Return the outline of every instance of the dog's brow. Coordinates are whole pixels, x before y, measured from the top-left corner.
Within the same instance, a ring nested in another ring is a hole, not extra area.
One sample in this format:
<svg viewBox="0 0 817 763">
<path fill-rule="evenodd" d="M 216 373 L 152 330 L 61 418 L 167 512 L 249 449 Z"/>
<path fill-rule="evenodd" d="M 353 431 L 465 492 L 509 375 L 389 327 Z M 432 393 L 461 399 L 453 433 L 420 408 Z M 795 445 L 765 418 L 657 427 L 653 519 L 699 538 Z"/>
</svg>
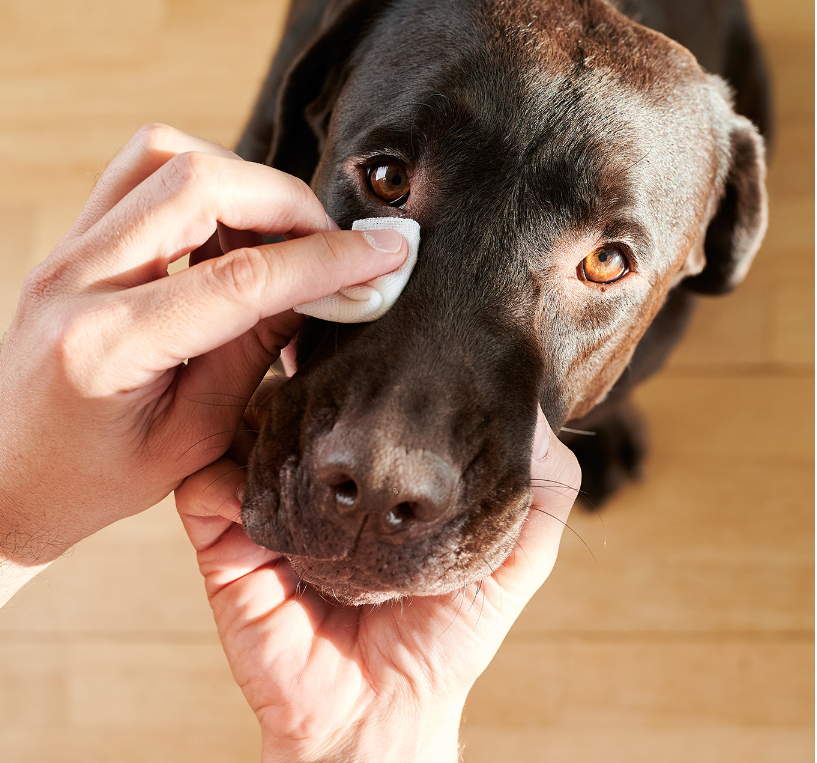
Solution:
<svg viewBox="0 0 817 763">
<path fill-rule="evenodd" d="M 637 261 L 650 253 L 654 246 L 653 238 L 646 226 L 633 218 L 619 219 L 610 222 L 603 228 L 602 235 L 610 241 L 620 240 L 630 245 Z"/>
<path fill-rule="evenodd" d="M 394 153 L 403 158 L 409 158 L 413 156 L 416 147 L 412 138 L 411 120 L 399 123 L 378 125 L 369 131 L 362 140 L 360 146 L 361 154 L 374 156 L 385 152 Z"/>
</svg>

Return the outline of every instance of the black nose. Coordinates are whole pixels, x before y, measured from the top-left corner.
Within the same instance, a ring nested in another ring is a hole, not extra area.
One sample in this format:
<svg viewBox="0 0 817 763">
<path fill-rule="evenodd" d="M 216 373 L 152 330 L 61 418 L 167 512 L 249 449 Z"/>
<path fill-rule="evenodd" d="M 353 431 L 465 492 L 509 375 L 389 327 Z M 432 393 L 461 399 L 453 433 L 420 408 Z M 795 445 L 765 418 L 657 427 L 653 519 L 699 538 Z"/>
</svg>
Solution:
<svg viewBox="0 0 817 763">
<path fill-rule="evenodd" d="M 392 537 L 408 528 L 418 532 L 445 517 L 452 507 L 459 474 L 446 459 L 428 450 L 400 446 L 379 431 L 337 424 L 332 431 L 319 440 L 315 451 L 314 471 L 323 487 L 319 501 L 327 511 L 357 525 L 366 517 L 365 530 Z"/>
</svg>

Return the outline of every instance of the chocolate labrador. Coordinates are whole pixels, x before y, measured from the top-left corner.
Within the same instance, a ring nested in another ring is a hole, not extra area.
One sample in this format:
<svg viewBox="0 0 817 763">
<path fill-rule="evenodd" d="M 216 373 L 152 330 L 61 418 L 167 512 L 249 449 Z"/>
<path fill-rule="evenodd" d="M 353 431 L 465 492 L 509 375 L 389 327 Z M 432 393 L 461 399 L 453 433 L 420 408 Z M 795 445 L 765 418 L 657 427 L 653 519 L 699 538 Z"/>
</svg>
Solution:
<svg viewBox="0 0 817 763">
<path fill-rule="evenodd" d="M 768 112 L 763 63 L 740 0 L 619 0 L 294 0 L 287 31 L 239 150 L 249 160 L 265 162 L 308 181 L 341 228 L 368 216 L 407 216 L 419 222 L 423 238 L 416 267 L 397 304 L 380 320 L 356 325 L 309 320 L 297 339 L 298 372 L 276 394 L 252 457 L 243 513 L 244 526 L 253 541 L 288 555 L 302 579 L 348 603 L 374 603 L 409 594 L 431 595 L 452 591 L 484 577 L 509 554 L 530 505 L 530 448 L 539 404 L 552 426 L 594 430 L 597 436 L 573 440 L 594 496 L 603 497 L 623 474 L 636 470 L 643 446 L 624 401 L 628 389 L 658 367 L 682 331 L 694 293 L 726 293 L 742 280 L 766 227 L 764 143 Z"/>
</svg>

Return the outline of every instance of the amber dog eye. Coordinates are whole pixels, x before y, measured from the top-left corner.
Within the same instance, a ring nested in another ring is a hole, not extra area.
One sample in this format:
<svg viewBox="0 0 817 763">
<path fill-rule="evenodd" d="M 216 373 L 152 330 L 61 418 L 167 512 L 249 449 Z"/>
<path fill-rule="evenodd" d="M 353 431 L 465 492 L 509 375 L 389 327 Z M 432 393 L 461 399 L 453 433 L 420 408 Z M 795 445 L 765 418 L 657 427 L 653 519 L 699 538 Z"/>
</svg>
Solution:
<svg viewBox="0 0 817 763">
<path fill-rule="evenodd" d="M 607 246 L 592 253 L 583 260 L 580 266 L 580 273 L 584 280 L 604 284 L 612 283 L 625 275 L 629 270 L 628 260 L 622 251 L 618 246 Z"/>
<path fill-rule="evenodd" d="M 396 205 L 406 200 L 409 194 L 410 186 L 408 175 L 405 166 L 396 162 L 382 162 L 369 168 L 368 173 L 368 182 L 373 193 L 381 199 L 392 205 Z"/>
</svg>

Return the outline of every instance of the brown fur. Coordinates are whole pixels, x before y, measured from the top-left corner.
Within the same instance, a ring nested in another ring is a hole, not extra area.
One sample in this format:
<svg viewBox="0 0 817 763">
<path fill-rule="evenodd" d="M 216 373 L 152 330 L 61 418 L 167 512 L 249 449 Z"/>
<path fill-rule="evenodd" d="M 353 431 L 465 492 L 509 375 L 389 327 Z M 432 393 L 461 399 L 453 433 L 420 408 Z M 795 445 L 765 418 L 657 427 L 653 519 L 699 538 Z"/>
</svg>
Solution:
<svg viewBox="0 0 817 763">
<path fill-rule="evenodd" d="M 398 0 L 295 3 L 291 25 L 293 39 L 274 66 L 243 144 L 243 153 L 308 179 L 332 216 L 345 228 L 357 217 L 408 215 L 421 223 L 422 244 L 416 269 L 396 307 L 375 323 L 350 326 L 311 320 L 298 339 L 299 371 L 277 396 L 252 459 L 244 515 L 245 528 L 255 541 L 288 555 L 306 581 L 356 604 L 453 590 L 488 574 L 511 549 L 530 503 L 529 460 L 537 405 L 541 405 L 552 426 L 596 414 L 602 452 L 582 455 L 592 470 L 604 456 L 637 462 L 640 442 L 617 403 L 631 383 L 655 368 L 679 333 L 692 291 L 718 292 L 732 288 L 742 278 L 765 230 L 763 143 L 754 126 L 732 110 L 731 96 L 721 79 L 702 70 L 689 50 L 656 30 L 641 25 L 601 0 Z M 403 208 L 390 207 L 367 191 L 364 166 L 376 156 L 396 157 L 407 165 L 412 191 Z M 617 241 L 629 251 L 631 273 L 603 287 L 576 279 L 576 265 L 597 246 Z M 724 20 L 724 48 L 742 23 L 739 3 L 726 0 L 710 10 Z M 629 2 L 629 13 L 654 14 L 666 3 Z"/>
</svg>

